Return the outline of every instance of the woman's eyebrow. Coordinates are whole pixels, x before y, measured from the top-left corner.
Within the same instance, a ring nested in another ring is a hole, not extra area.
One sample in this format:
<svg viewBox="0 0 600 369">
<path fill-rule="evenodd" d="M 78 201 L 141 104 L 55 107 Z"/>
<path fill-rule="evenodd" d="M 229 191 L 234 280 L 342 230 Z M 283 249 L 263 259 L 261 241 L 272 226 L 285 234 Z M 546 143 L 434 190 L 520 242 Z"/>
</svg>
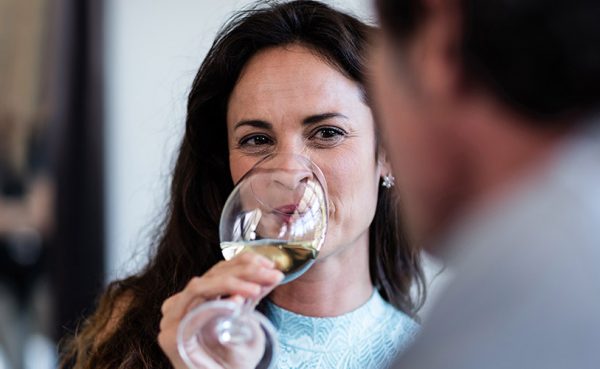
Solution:
<svg viewBox="0 0 600 369">
<path fill-rule="evenodd" d="M 333 118 L 339 118 L 348 119 L 348 117 L 340 113 L 332 112 L 326 112 L 328 113 L 317 114 L 306 117 L 303 121 L 303 125 L 309 125 L 321 122 L 322 121 Z M 247 126 L 269 130 L 271 130 L 273 127 L 271 123 L 262 120 L 254 119 L 248 120 L 242 120 L 236 123 L 234 127 L 234 130 L 244 126 Z"/>
<path fill-rule="evenodd" d="M 309 125 L 321 122 L 322 121 L 333 118 L 339 118 L 348 119 L 348 117 L 340 113 L 332 112 L 327 112 L 329 113 L 325 113 L 314 115 L 312 115 L 304 119 L 303 122 L 304 125 Z"/>
<path fill-rule="evenodd" d="M 247 126 L 269 130 L 273 129 L 272 128 L 272 124 L 265 121 L 259 120 L 242 120 L 235 124 L 234 129 L 235 130 L 243 126 Z"/>
</svg>

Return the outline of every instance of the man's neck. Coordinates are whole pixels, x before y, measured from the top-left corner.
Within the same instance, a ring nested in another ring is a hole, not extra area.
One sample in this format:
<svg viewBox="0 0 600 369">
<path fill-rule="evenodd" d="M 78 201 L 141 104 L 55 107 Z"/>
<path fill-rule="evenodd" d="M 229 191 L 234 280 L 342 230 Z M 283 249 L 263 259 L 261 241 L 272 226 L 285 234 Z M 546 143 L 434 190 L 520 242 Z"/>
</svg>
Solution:
<svg viewBox="0 0 600 369">
<path fill-rule="evenodd" d="M 569 130 L 565 128 L 541 128 L 543 123 L 534 121 L 509 113 L 502 114 L 496 113 L 491 117 L 489 122 L 481 124 L 480 134 L 472 139 L 472 147 L 471 164 L 474 169 L 470 189 L 470 196 L 467 200 L 466 206 L 475 203 L 485 202 L 489 198 L 495 197 L 503 192 L 507 191 L 522 178 L 535 174 L 547 165 L 556 149 L 567 135 Z M 569 127 L 565 123 L 562 127 Z"/>
</svg>

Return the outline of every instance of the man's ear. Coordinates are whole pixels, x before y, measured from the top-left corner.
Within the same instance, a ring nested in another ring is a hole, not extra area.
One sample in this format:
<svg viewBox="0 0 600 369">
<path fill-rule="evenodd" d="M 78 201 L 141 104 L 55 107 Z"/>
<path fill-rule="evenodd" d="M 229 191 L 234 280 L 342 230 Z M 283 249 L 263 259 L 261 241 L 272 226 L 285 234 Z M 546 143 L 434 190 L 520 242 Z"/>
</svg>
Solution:
<svg viewBox="0 0 600 369">
<path fill-rule="evenodd" d="M 412 63 L 418 70 L 421 88 L 429 98 L 447 100 L 463 90 L 465 82 L 460 60 L 459 53 L 461 34 L 459 12 L 460 8 L 456 1 L 442 0 L 426 0 L 426 5 L 429 10 L 429 18 L 421 31 L 421 41 L 415 45 Z"/>
</svg>

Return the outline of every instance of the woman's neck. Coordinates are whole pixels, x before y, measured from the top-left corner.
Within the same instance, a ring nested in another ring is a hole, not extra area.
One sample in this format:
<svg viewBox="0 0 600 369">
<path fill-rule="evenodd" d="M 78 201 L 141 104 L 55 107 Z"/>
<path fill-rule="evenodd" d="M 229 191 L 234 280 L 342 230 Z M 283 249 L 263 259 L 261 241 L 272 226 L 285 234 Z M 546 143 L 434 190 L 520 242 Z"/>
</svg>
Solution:
<svg viewBox="0 0 600 369">
<path fill-rule="evenodd" d="M 354 242 L 338 252 L 320 259 L 301 277 L 289 283 L 277 287 L 270 295 L 271 300 L 277 305 L 285 309 L 302 315 L 320 317 L 327 317 L 338 316 L 354 310 L 366 302 L 370 297 L 373 291 L 373 287 L 369 271 L 369 253 L 368 232 L 366 232 Z"/>
</svg>

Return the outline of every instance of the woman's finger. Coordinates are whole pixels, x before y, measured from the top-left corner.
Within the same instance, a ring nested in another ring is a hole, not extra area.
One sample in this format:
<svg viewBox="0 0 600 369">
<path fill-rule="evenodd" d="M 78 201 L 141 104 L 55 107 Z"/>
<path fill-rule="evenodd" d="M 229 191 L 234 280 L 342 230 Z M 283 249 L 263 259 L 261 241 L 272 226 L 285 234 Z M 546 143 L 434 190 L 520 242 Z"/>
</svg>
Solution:
<svg viewBox="0 0 600 369">
<path fill-rule="evenodd" d="M 196 280 L 190 283 L 182 293 L 181 299 L 178 302 L 178 308 L 185 312 L 195 305 L 210 300 L 223 296 L 239 295 L 245 298 L 258 298 L 262 290 L 262 284 L 247 281 L 240 277 L 233 275 L 225 275 L 216 277 Z"/>
<path fill-rule="evenodd" d="M 232 259 L 227 261 L 221 261 L 214 266 L 208 271 L 203 276 L 209 276 L 222 273 L 227 270 L 235 270 L 244 265 L 252 265 L 256 268 L 263 268 L 272 269 L 276 266 L 274 262 L 261 255 L 255 253 L 249 252 L 245 252 L 236 256 Z"/>
</svg>

